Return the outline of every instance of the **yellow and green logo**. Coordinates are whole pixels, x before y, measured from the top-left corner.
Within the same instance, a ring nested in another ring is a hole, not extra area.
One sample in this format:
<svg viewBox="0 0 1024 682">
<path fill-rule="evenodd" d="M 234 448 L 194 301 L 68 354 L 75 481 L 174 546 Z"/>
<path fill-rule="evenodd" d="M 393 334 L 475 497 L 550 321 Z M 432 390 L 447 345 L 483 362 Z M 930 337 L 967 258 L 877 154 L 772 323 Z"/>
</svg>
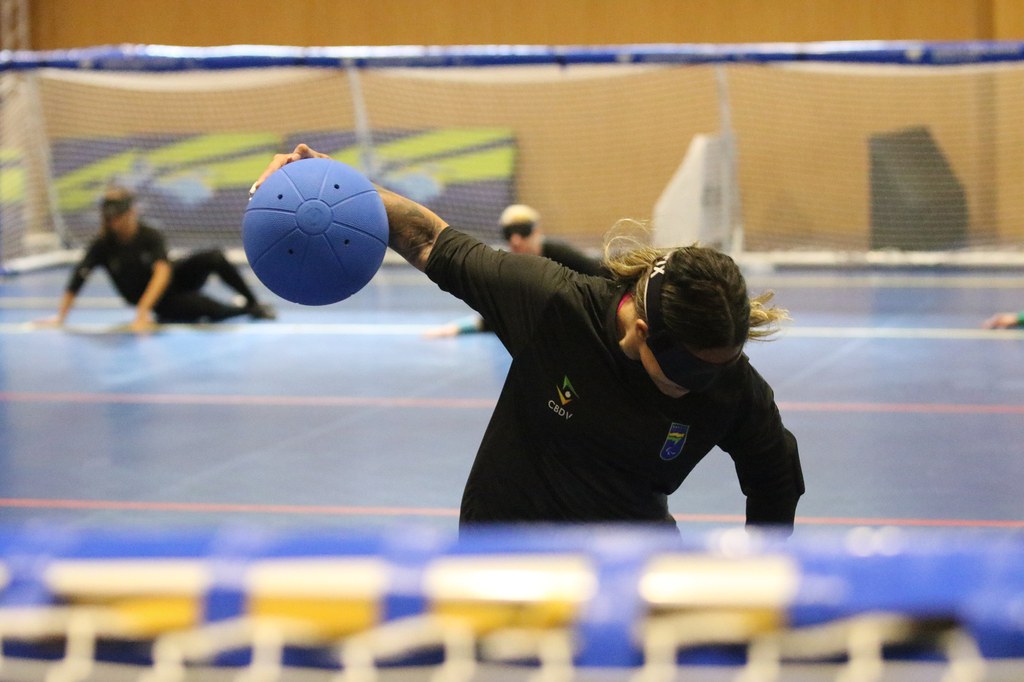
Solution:
<svg viewBox="0 0 1024 682">
<path fill-rule="evenodd" d="M 556 386 L 556 390 L 558 394 L 560 402 L 563 407 L 567 405 L 574 400 L 576 396 L 576 392 L 569 379 L 566 375 L 560 388 Z"/>
</svg>

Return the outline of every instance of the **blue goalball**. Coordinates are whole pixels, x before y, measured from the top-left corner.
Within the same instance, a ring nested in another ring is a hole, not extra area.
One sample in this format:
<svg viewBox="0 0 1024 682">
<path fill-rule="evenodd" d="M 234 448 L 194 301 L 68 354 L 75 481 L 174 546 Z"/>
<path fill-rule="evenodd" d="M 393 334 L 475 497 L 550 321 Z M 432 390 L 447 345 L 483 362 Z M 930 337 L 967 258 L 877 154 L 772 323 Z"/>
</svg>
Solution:
<svg viewBox="0 0 1024 682">
<path fill-rule="evenodd" d="M 316 158 L 292 162 L 271 174 L 252 196 L 243 218 L 242 237 L 245 254 L 256 277 L 275 294 L 289 301 L 310 306 L 331 304 L 346 299 L 363 288 L 380 269 L 388 243 L 388 222 L 382 200 L 371 182 L 358 171 L 338 161 Z"/>
</svg>

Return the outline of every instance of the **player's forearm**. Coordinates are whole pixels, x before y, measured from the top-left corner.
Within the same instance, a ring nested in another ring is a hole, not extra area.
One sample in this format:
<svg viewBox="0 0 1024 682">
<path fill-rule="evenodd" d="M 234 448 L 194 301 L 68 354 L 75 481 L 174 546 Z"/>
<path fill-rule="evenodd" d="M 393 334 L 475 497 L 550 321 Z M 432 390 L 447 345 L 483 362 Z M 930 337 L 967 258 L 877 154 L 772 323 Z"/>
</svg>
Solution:
<svg viewBox="0 0 1024 682">
<path fill-rule="evenodd" d="M 746 518 L 748 526 L 761 526 L 777 528 L 785 533 L 791 533 L 795 523 L 795 514 L 800 495 L 795 494 L 789 495 L 782 495 L 774 497 L 764 496 L 748 496 L 746 507 Z"/>
<path fill-rule="evenodd" d="M 58 310 L 56 320 L 57 322 L 62 324 L 66 319 L 73 305 L 76 295 L 76 294 L 71 291 L 65 291 L 62 297 Z"/>
<path fill-rule="evenodd" d="M 142 296 L 136 306 L 136 320 L 149 320 L 153 309 L 165 292 L 170 283 L 171 275 L 170 265 L 165 261 L 160 261 L 155 264 L 153 274 Z"/>
<path fill-rule="evenodd" d="M 416 202 L 383 188 L 378 188 L 387 213 L 389 225 L 389 246 L 416 268 L 423 272 L 436 238 L 447 225 L 439 216 Z"/>
</svg>

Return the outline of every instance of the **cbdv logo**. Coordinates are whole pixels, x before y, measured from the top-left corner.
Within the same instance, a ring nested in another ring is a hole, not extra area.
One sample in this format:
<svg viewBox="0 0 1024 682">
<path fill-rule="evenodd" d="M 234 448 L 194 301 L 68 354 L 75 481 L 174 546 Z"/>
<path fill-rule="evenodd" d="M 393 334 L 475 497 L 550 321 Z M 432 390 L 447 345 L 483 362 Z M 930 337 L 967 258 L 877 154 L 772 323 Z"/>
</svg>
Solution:
<svg viewBox="0 0 1024 682">
<path fill-rule="evenodd" d="M 561 388 L 556 386 L 556 392 L 558 396 L 558 402 L 551 400 L 548 401 L 548 408 L 566 420 L 570 420 L 574 413 L 567 411 L 566 406 L 573 402 L 576 397 L 576 393 L 568 377 L 564 376 Z"/>
</svg>

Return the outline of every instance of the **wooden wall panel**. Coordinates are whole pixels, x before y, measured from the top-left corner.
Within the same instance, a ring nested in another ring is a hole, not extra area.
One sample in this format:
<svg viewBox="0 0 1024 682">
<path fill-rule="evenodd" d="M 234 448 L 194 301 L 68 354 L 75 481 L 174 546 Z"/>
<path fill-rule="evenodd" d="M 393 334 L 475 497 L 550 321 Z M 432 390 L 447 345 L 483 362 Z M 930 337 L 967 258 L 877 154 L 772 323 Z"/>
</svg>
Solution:
<svg viewBox="0 0 1024 682">
<path fill-rule="evenodd" d="M 1017 0 L 992 0 L 992 23 L 993 27 L 992 40 L 1024 40 L 1024 4 Z"/>
<path fill-rule="evenodd" d="M 516 0 L 376 0 L 370 3 L 347 0 L 102 0 L 31 0 L 33 49 L 55 49 L 119 43 L 142 43 L 196 46 L 238 44 L 328 45 L 477 44 L 610 44 L 675 42 L 712 43 L 888 39 L 960 40 L 997 38 L 1024 39 L 1024 4 L 1017 0 L 720 0 Z"/>
</svg>

